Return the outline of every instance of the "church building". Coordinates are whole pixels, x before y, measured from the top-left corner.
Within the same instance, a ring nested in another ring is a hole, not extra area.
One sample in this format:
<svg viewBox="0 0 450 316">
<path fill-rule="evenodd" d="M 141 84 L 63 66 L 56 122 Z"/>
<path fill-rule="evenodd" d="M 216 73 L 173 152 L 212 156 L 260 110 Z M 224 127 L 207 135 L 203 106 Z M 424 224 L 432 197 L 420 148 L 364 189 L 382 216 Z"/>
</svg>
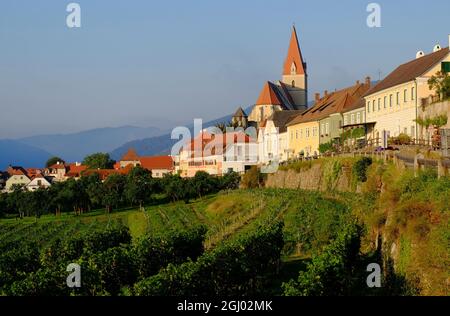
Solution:
<svg viewBox="0 0 450 316">
<path fill-rule="evenodd" d="M 285 60 L 282 75 L 282 79 L 275 82 L 266 82 L 259 96 L 248 117 L 249 124 L 258 128 L 276 111 L 295 111 L 307 109 L 307 68 L 301 52 L 295 27 L 293 27 L 289 46 L 287 56 Z"/>
</svg>

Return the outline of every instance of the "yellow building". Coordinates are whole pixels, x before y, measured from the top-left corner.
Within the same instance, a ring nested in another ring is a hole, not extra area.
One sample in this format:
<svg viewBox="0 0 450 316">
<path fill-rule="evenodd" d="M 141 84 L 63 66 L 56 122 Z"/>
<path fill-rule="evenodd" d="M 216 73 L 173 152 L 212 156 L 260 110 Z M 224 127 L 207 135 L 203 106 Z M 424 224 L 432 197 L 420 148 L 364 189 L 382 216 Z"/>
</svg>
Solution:
<svg viewBox="0 0 450 316">
<path fill-rule="evenodd" d="M 319 155 L 319 145 L 339 138 L 342 132 L 343 123 L 342 114 L 348 109 L 352 109 L 363 101 L 362 96 L 370 88 L 370 79 L 366 79 L 366 83 L 360 83 L 358 80 L 355 85 L 330 93 L 326 92 L 322 98 L 317 93 L 314 106 L 313 106 L 287 123 L 289 150 L 290 158 L 295 158 L 302 154 L 306 157 L 311 156 Z"/>
<path fill-rule="evenodd" d="M 449 48 L 441 48 L 437 45 L 434 49 L 434 52 L 426 55 L 422 52 L 417 52 L 417 58 L 402 65 L 396 69 L 376 85 L 365 95 L 366 105 L 366 119 L 368 123 L 374 123 L 374 126 L 368 135 L 368 140 L 373 139 L 378 140 L 379 145 L 386 144 L 387 138 L 397 136 L 400 134 L 407 134 L 413 139 L 418 139 L 421 133 L 420 128 L 416 122 L 422 98 L 426 98 L 436 93 L 429 89 L 428 82 L 429 78 L 442 70 L 445 62 L 450 62 L 450 57 Z"/>
</svg>

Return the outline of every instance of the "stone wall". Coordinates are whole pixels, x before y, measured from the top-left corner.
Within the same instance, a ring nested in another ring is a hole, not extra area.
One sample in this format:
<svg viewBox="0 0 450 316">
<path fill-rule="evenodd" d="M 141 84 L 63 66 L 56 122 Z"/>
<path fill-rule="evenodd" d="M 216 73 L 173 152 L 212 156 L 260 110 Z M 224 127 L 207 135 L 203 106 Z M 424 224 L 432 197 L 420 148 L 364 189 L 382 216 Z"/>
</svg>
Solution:
<svg viewBox="0 0 450 316">
<path fill-rule="evenodd" d="M 280 170 L 273 174 L 269 174 L 265 183 L 265 187 L 270 188 L 303 189 L 301 190 L 316 190 L 321 191 L 334 190 L 346 192 L 358 190 L 352 183 L 351 168 L 346 166 L 334 165 L 330 163 L 328 164 L 314 164 L 311 168 L 302 170 L 298 172 L 295 170 Z"/>
</svg>

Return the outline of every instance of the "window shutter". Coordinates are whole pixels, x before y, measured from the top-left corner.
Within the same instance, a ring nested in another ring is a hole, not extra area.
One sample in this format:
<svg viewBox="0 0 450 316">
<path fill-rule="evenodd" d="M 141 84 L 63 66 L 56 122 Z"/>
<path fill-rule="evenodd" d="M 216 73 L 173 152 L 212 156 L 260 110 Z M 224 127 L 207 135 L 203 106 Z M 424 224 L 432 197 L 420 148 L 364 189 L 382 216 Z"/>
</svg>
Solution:
<svg viewBox="0 0 450 316">
<path fill-rule="evenodd" d="M 449 73 L 450 71 L 450 62 L 442 62 L 442 67 L 441 65 L 442 71 L 442 72 Z"/>
</svg>

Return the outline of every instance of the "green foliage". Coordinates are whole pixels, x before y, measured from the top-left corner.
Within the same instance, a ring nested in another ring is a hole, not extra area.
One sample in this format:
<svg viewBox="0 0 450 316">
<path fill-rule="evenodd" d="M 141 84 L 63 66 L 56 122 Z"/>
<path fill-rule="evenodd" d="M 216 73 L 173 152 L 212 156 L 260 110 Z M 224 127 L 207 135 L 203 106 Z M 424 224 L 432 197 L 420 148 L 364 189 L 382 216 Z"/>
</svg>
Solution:
<svg viewBox="0 0 450 316">
<path fill-rule="evenodd" d="M 250 233 L 239 238 L 219 246 L 212 251 L 204 254 L 195 261 L 189 261 L 180 265 L 170 265 L 158 274 L 139 282 L 134 286 L 133 291 L 135 295 L 182 296 L 200 295 L 207 296 L 253 295 L 257 293 L 264 293 L 265 287 L 280 260 L 280 255 L 283 244 L 282 223 L 277 222 L 273 224 L 258 227 Z"/>
<path fill-rule="evenodd" d="M 264 185 L 264 177 L 260 170 L 257 166 L 253 166 L 243 175 L 241 183 L 244 188 L 258 188 Z"/>
<path fill-rule="evenodd" d="M 362 182 L 366 182 L 367 180 L 367 170 L 372 164 L 372 158 L 368 157 L 363 157 L 359 159 L 353 164 L 352 170 L 358 181 Z"/>
<path fill-rule="evenodd" d="M 288 296 L 318 296 L 341 295 L 350 295 L 357 280 L 354 280 L 354 269 L 359 259 L 360 240 L 362 232 L 360 227 L 353 225 L 348 225 L 342 230 L 334 241 L 328 246 L 324 250 L 321 254 L 314 256 L 310 264 L 308 264 L 306 271 L 300 272 L 298 279 L 283 284 L 284 294 Z"/>
<path fill-rule="evenodd" d="M 90 169 L 112 169 L 115 162 L 115 161 L 111 159 L 108 153 L 95 153 L 85 157 L 82 164 L 87 166 Z"/>
<path fill-rule="evenodd" d="M 319 144 L 319 152 L 323 154 L 326 153 L 335 152 L 337 151 L 338 141 L 335 139 L 332 140 L 326 143 L 323 143 Z"/>
<path fill-rule="evenodd" d="M 395 137 L 390 137 L 389 140 L 389 144 L 398 145 L 407 145 L 411 143 L 411 138 L 409 135 L 402 133 Z"/>
<path fill-rule="evenodd" d="M 427 116 L 425 118 L 421 117 L 415 120 L 417 124 L 428 129 L 431 126 L 435 126 L 433 127 L 439 128 L 446 125 L 448 120 L 448 118 L 446 114 L 440 114 L 442 115 L 438 115 L 431 118 Z"/>
<path fill-rule="evenodd" d="M 156 236 L 148 234 L 139 240 L 134 247 L 134 261 L 137 267 L 139 278 L 144 278 L 149 277 L 157 273 L 161 268 L 166 267 L 168 263 L 179 264 L 189 259 L 194 260 L 204 252 L 203 243 L 206 232 L 206 227 L 202 226 L 198 226 L 187 230 L 179 231 L 172 230 L 161 236 Z"/>
<path fill-rule="evenodd" d="M 438 95 L 443 99 L 445 99 L 450 98 L 450 75 L 447 73 L 439 71 L 428 80 L 429 89 L 435 91 L 437 95 Z"/>
</svg>

